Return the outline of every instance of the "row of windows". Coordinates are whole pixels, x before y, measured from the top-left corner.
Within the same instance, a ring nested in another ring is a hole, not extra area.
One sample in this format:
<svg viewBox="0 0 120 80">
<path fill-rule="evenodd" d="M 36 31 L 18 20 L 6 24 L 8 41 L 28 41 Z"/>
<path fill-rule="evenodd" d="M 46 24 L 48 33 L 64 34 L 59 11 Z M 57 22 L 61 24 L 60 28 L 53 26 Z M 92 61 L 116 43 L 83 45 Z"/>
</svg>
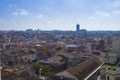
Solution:
<svg viewBox="0 0 120 80">
<path fill-rule="evenodd" d="M 120 80 L 120 77 L 116 77 L 115 80 Z M 108 77 L 110 76 L 107 76 L 107 80 L 112 80 Z"/>
</svg>

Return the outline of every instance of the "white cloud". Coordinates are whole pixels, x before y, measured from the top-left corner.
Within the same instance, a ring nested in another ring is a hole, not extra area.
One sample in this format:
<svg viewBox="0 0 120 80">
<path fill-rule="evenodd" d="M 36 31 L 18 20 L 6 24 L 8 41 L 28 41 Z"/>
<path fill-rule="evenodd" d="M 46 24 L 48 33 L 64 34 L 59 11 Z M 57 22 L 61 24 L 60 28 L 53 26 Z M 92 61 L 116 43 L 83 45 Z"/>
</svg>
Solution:
<svg viewBox="0 0 120 80">
<path fill-rule="evenodd" d="M 36 17 L 40 19 L 44 17 L 45 16 L 41 14 Z"/>
<path fill-rule="evenodd" d="M 17 12 L 13 12 L 13 15 L 19 15 L 19 13 Z"/>
<path fill-rule="evenodd" d="M 98 15 L 105 16 L 110 16 L 110 13 L 109 13 L 105 11 L 96 11 L 97 16 Z"/>
<path fill-rule="evenodd" d="M 20 15 L 28 15 L 30 13 L 25 9 L 20 9 L 19 12 Z"/>
<path fill-rule="evenodd" d="M 94 19 L 95 20 L 99 18 L 99 19 L 103 19 L 107 17 L 109 18 L 111 15 L 112 17 L 111 13 L 110 13 L 106 11 L 97 11 L 92 15 L 87 18 L 91 20 L 92 19 Z"/>
<path fill-rule="evenodd" d="M 19 9 L 18 11 L 14 12 L 13 11 L 13 15 L 19 15 L 23 16 L 24 15 L 28 15 L 30 13 L 25 9 Z"/>
<path fill-rule="evenodd" d="M 10 4 L 7 6 L 11 7 L 15 7 L 17 5 L 15 4 Z"/>
<path fill-rule="evenodd" d="M 120 10 L 115 10 L 117 11 L 113 11 L 114 14 L 120 14 Z"/>
</svg>

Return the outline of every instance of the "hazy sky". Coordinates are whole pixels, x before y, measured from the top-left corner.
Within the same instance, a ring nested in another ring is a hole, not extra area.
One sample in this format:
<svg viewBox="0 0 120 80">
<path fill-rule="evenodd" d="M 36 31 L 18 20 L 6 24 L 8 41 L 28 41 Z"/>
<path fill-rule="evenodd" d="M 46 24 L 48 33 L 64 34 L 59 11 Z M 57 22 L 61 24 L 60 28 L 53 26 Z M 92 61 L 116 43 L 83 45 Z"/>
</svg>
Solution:
<svg viewBox="0 0 120 80">
<path fill-rule="evenodd" d="M 0 0 L 0 30 L 9 30 L 13 29 L 17 30 L 32 29 L 38 29 L 38 28 L 42 30 L 56 30 L 54 29 L 61 30 L 73 30 L 77 29 L 75 27 L 78 22 L 80 24 L 82 29 L 93 30 L 120 30 L 120 0 Z"/>
</svg>

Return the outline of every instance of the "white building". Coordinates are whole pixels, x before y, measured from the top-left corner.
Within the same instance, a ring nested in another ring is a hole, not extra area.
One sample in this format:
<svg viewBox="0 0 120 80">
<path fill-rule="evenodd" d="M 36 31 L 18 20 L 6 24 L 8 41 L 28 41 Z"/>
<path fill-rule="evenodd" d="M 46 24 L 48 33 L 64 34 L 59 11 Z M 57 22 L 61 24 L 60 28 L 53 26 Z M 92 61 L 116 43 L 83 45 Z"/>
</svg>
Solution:
<svg viewBox="0 0 120 80">
<path fill-rule="evenodd" d="M 108 53 L 106 53 L 104 59 L 105 63 L 111 64 L 115 64 L 117 61 L 117 54 L 112 52 Z"/>
<path fill-rule="evenodd" d="M 92 53 L 92 43 L 87 43 L 86 47 L 89 53 Z"/>
<path fill-rule="evenodd" d="M 100 74 L 101 80 L 120 80 L 120 67 L 112 66 L 108 65 L 104 65 L 101 67 Z"/>
</svg>

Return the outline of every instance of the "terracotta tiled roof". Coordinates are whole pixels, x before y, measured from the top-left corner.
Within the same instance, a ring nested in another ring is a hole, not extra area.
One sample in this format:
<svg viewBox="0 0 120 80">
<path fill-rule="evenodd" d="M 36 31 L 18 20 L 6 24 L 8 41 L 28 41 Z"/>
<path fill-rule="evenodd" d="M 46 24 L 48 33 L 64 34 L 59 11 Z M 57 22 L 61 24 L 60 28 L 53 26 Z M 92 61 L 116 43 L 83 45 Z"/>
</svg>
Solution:
<svg viewBox="0 0 120 80">
<path fill-rule="evenodd" d="M 57 76 L 52 76 L 48 78 L 48 80 L 73 80 L 75 79 L 63 77 Z M 61 78 L 62 78 L 63 79 L 61 79 Z"/>
<path fill-rule="evenodd" d="M 86 76 L 90 74 L 91 71 L 92 73 L 93 69 L 94 71 L 96 67 L 100 65 L 100 63 L 98 59 L 94 58 L 91 59 L 86 61 L 77 65 L 77 66 L 67 69 L 67 73 L 68 72 L 75 77 L 76 77 L 80 80 L 83 80 Z"/>
<path fill-rule="evenodd" d="M 2 70 L 2 79 L 5 80 L 39 80 L 37 79 L 32 76 L 31 75 L 30 73 L 26 71 L 22 72 L 19 76 L 14 73 L 12 73 L 10 69 L 6 69 L 8 70 Z"/>
<path fill-rule="evenodd" d="M 18 51 L 17 54 L 20 56 L 24 56 L 28 55 L 35 54 L 35 53 L 26 52 L 22 51 Z"/>
</svg>

